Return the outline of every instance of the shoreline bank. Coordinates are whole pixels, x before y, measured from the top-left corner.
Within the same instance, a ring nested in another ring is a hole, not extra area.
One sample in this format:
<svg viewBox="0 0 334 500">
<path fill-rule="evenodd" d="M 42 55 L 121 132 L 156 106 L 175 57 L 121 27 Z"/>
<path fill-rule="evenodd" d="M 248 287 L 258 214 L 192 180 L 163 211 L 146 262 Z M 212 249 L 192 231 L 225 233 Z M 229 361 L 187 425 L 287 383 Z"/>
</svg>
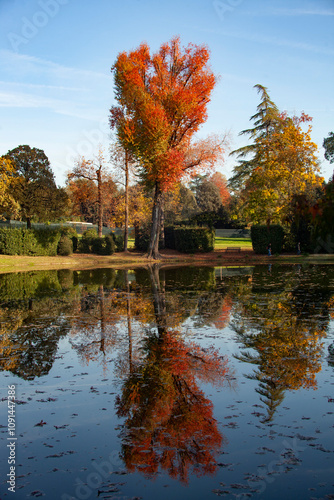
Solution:
<svg viewBox="0 0 334 500">
<path fill-rule="evenodd" d="M 114 267 L 118 268 L 127 267 L 143 267 L 157 263 L 161 267 L 180 265 L 192 265 L 221 266 L 225 267 L 275 263 L 334 263 L 334 254 L 315 254 L 306 256 L 287 254 L 276 256 L 257 255 L 252 251 L 245 250 L 235 253 L 229 252 L 227 253 L 223 250 L 217 250 L 213 252 L 188 255 L 171 250 L 162 250 L 160 260 L 150 260 L 146 258 L 145 254 L 133 251 L 116 253 L 110 256 L 102 256 L 90 254 L 73 254 L 67 257 L 59 256 L 50 257 L 30 256 L 14 256 L 0 255 L 0 274 L 16 272 L 65 269 L 80 270 L 107 267 Z"/>
</svg>

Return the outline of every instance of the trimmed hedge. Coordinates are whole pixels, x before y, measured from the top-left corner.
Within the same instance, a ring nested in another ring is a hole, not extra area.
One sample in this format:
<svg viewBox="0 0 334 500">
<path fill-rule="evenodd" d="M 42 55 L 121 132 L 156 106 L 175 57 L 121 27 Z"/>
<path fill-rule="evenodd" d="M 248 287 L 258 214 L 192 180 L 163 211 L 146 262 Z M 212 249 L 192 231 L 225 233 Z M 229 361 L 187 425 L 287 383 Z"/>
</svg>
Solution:
<svg viewBox="0 0 334 500">
<path fill-rule="evenodd" d="M 92 243 L 92 253 L 100 255 L 111 255 L 116 252 L 115 251 L 115 244 L 114 240 L 113 235 L 105 235 L 107 236 L 93 238 Z"/>
<path fill-rule="evenodd" d="M 59 241 L 57 250 L 57 254 L 63 256 L 68 256 L 72 254 L 73 252 L 73 243 L 72 239 L 65 235 L 62 235 Z"/>
<path fill-rule="evenodd" d="M 44 229 L 6 228 L 0 228 L 0 254 L 9 255 L 25 255 L 48 256 L 57 256 L 57 248 L 61 235 L 60 231 Z"/>
<path fill-rule="evenodd" d="M 283 227 L 279 225 L 273 225 L 269 226 L 269 228 L 265 225 L 253 225 L 251 228 L 251 237 L 253 249 L 256 254 L 268 254 L 268 246 L 271 242 L 271 250 L 272 254 L 278 254 L 282 253 L 283 248 L 284 244 L 284 238 L 285 236 Z"/>
<path fill-rule="evenodd" d="M 175 240 L 175 236 L 174 227 L 172 226 L 167 226 L 164 228 L 165 244 L 165 248 L 174 249 L 176 249 Z"/>
<path fill-rule="evenodd" d="M 118 252 L 122 252 L 124 249 L 124 238 L 123 234 L 115 235 L 113 232 L 112 234 L 116 248 L 117 253 Z"/>
<path fill-rule="evenodd" d="M 150 227 L 148 226 L 145 226 L 141 227 L 135 227 L 135 246 L 136 250 L 144 252 L 148 250 L 149 243 L 150 237 Z"/>
<path fill-rule="evenodd" d="M 174 228 L 175 248 L 178 251 L 186 253 L 193 253 L 198 251 L 209 252 L 214 251 L 215 230 L 204 227 L 181 227 L 179 228 Z"/>
<path fill-rule="evenodd" d="M 94 229 L 88 229 L 82 234 L 82 238 L 79 241 L 78 247 L 78 251 L 81 253 L 93 253 L 93 242 L 98 236 L 97 231 Z"/>
<path fill-rule="evenodd" d="M 180 252 L 187 253 L 192 253 L 200 251 L 209 252 L 214 250 L 215 231 L 206 227 L 177 227 L 167 226 L 164 228 L 165 238 L 165 248 L 174 249 Z M 146 226 L 141 228 L 136 228 L 135 237 L 135 249 L 142 251 L 147 251 L 150 237 L 150 227 Z"/>
<path fill-rule="evenodd" d="M 95 230 L 90 229 L 84 232 L 83 236 L 79 242 L 79 252 L 84 253 L 91 253 L 101 255 L 112 255 L 115 251 L 115 239 L 113 233 L 102 237 L 98 237 Z"/>
</svg>

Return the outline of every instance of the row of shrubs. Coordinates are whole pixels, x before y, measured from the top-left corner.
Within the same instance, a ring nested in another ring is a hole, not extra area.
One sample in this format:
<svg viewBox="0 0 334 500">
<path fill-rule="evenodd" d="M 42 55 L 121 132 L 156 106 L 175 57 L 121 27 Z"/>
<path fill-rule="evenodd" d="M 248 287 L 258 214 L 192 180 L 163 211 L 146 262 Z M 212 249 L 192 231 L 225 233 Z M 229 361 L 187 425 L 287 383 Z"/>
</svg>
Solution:
<svg viewBox="0 0 334 500">
<path fill-rule="evenodd" d="M 160 247 L 164 246 L 165 248 L 174 249 L 183 253 L 194 253 L 199 251 L 210 252 L 214 250 L 215 230 L 205 227 L 177 227 L 171 226 L 164 229 L 164 241 L 160 240 Z M 150 235 L 150 226 L 135 229 L 135 246 L 137 250 L 144 251 L 148 250 Z"/>
<path fill-rule="evenodd" d="M 61 230 L 10 228 L 0 228 L 0 254 L 10 255 L 63 256 L 71 255 L 73 252 L 90 253 L 101 255 L 111 255 L 118 251 L 122 251 L 124 247 L 124 241 L 123 236 L 112 233 L 99 238 L 95 229 L 87 229 L 80 240 L 74 228 L 65 227 Z M 185 253 L 194 253 L 199 251 L 208 252 L 213 251 L 215 234 L 214 230 L 204 227 L 165 227 L 165 235 L 164 246 Z M 149 227 L 136 230 L 135 247 L 141 251 L 147 251 L 149 240 Z"/>
<path fill-rule="evenodd" d="M 121 235 L 117 236 L 113 233 L 99 238 L 95 229 L 90 229 L 84 232 L 80 240 L 74 228 L 63 228 L 62 230 L 38 229 L 12 228 L 0 228 L 0 254 L 9 255 L 24 255 L 47 256 L 53 256 L 60 255 L 65 256 L 70 255 L 76 251 L 83 253 L 92 253 L 102 255 L 111 255 L 117 251 L 123 251 L 123 238 Z"/>
<path fill-rule="evenodd" d="M 312 238 L 310 231 L 302 231 L 301 228 L 297 228 L 293 225 L 290 227 L 284 227 L 277 224 L 268 226 L 264 225 L 255 225 L 251 227 L 251 235 L 252 245 L 255 253 L 260 254 L 264 254 L 268 253 L 268 245 L 271 244 L 271 250 L 272 254 L 280 254 L 283 252 L 297 252 L 298 242 L 302 253 L 311 253 L 318 252 L 318 239 Z"/>
</svg>

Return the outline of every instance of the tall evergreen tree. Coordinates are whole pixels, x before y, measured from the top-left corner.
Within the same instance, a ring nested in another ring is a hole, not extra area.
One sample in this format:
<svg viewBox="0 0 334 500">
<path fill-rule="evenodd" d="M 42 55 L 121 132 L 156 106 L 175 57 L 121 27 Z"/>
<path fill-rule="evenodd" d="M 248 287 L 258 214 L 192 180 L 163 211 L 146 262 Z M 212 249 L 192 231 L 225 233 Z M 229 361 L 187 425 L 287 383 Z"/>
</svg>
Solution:
<svg viewBox="0 0 334 500">
<path fill-rule="evenodd" d="M 327 160 L 331 163 L 334 163 L 334 134 L 333 132 L 329 132 L 328 137 L 325 138 L 323 142 L 323 146 L 325 149 L 325 153 L 324 155 Z"/>
<path fill-rule="evenodd" d="M 261 100 L 257 108 L 257 112 L 249 119 L 254 122 L 254 127 L 242 131 L 238 134 L 249 136 L 254 142 L 231 152 L 230 155 L 236 156 L 239 164 L 233 168 L 233 175 L 229 181 L 229 187 L 233 190 L 238 190 L 244 187 L 248 179 L 254 170 L 263 160 L 263 152 L 259 148 L 258 139 L 268 137 L 280 122 L 279 111 L 275 103 L 270 98 L 266 87 L 256 83 L 254 87 L 261 96 Z"/>
</svg>

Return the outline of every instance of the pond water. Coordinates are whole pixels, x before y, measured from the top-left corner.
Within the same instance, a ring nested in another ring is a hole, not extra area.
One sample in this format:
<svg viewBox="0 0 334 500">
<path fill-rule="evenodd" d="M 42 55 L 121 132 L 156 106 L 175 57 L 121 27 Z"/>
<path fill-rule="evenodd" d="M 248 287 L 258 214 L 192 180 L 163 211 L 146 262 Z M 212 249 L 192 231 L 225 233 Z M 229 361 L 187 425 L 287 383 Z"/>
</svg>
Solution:
<svg viewBox="0 0 334 500">
<path fill-rule="evenodd" d="M 305 499 L 334 498 L 334 358 L 328 351 L 334 340 L 334 265 L 270 265 L 250 267 L 181 267 L 164 269 L 154 266 L 144 269 L 99 269 L 87 271 L 50 271 L 0 275 L 1 389 L 1 498 L 94 499 L 130 500 L 139 499 L 212 499 L 216 498 Z"/>
</svg>

